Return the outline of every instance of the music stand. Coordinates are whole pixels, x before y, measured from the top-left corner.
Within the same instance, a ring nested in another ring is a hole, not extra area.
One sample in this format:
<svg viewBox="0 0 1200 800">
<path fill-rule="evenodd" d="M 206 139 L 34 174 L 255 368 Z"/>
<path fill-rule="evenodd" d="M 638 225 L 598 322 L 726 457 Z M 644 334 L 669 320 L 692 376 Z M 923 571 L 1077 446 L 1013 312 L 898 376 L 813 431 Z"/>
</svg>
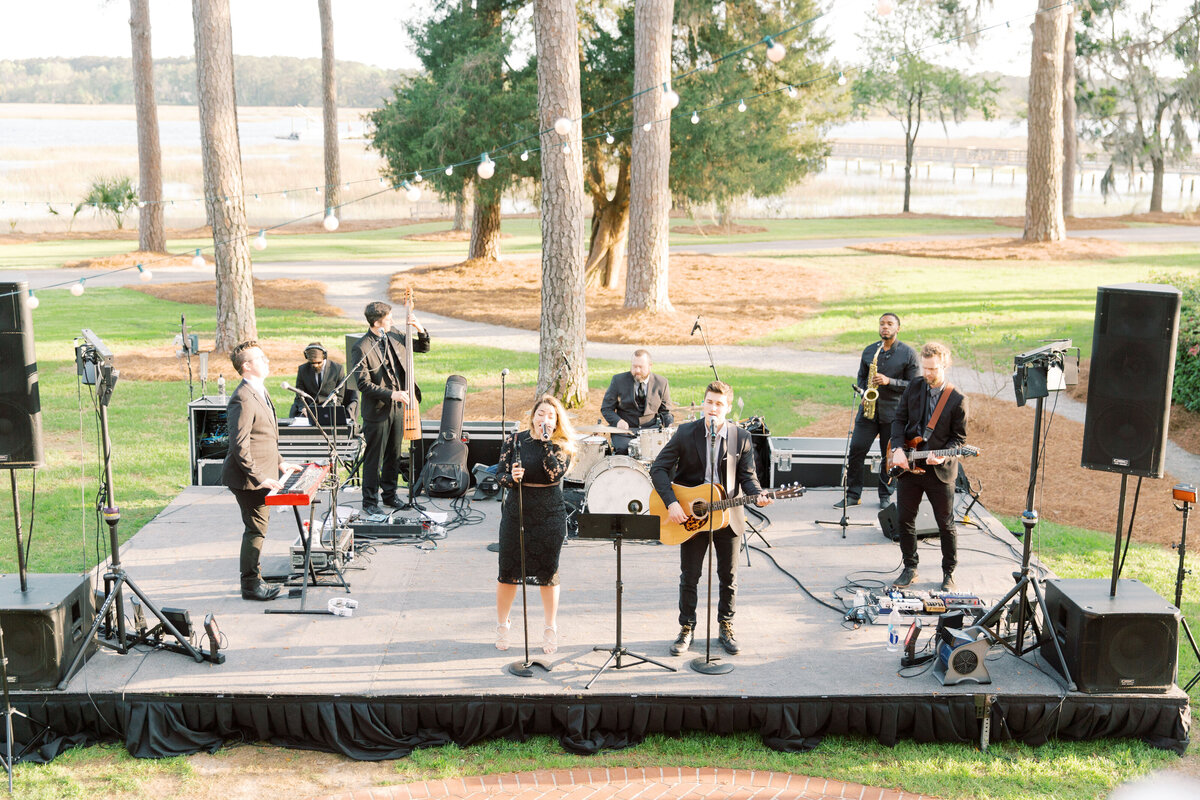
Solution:
<svg viewBox="0 0 1200 800">
<path fill-rule="evenodd" d="M 583 688 L 588 689 L 597 678 L 611 666 L 618 670 L 646 663 L 674 672 L 676 668 L 627 649 L 622 643 L 622 543 L 624 539 L 658 541 L 660 537 L 660 521 L 657 516 L 633 514 L 580 514 L 578 518 L 578 538 L 612 540 L 616 551 L 616 575 L 615 590 L 616 638 L 614 647 L 595 646 L 592 650 L 608 652 L 609 657 Z M 624 664 L 622 659 L 627 657 L 637 660 Z"/>
</svg>

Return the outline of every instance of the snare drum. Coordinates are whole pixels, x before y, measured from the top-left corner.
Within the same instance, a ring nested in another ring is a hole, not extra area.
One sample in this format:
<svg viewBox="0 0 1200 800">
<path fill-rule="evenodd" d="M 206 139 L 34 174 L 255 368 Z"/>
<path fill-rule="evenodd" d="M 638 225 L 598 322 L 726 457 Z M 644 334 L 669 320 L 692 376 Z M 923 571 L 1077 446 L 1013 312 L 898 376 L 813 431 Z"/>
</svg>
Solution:
<svg viewBox="0 0 1200 800">
<path fill-rule="evenodd" d="M 587 474 L 585 484 L 586 507 L 589 513 L 611 513 L 616 514 L 647 513 L 652 484 L 647 467 L 629 456 L 613 455 L 594 465 Z M 630 504 L 637 500 L 637 512 L 631 511 Z"/>
<path fill-rule="evenodd" d="M 676 428 L 667 428 L 662 430 L 642 430 L 637 437 L 632 440 L 629 445 L 629 454 L 642 461 L 652 462 L 670 439 Z"/>
<path fill-rule="evenodd" d="M 609 451 L 608 440 L 602 436 L 587 436 L 576 441 L 577 451 L 569 469 L 564 478 L 567 483 L 578 484 L 585 484 L 588 473 L 597 463 L 602 462 Z"/>
</svg>

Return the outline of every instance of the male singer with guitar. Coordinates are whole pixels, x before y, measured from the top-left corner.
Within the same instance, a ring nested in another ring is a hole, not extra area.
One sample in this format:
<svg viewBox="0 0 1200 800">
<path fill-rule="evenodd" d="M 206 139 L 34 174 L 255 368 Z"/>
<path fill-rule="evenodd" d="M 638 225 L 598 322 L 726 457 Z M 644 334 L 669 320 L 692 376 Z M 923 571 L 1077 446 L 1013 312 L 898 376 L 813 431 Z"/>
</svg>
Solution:
<svg viewBox="0 0 1200 800">
<path fill-rule="evenodd" d="M 950 350 L 940 342 L 925 343 L 920 352 L 922 376 L 911 382 L 901 399 L 891 431 L 892 467 L 909 470 L 915 466 L 908 463 L 905 447 L 914 447 L 913 440 L 919 438 L 920 449 L 944 449 L 962 446 L 966 440 L 967 404 L 964 395 L 947 382 L 945 374 L 951 363 Z M 916 580 L 918 560 L 915 524 L 922 495 L 929 498 L 939 532 L 942 552 L 942 591 L 952 591 L 955 587 L 953 573 L 957 562 L 956 539 L 953 505 L 958 466 L 957 457 L 928 456 L 923 474 L 907 471 L 898 476 L 897 502 L 900 542 L 904 568 L 894 586 L 906 587 Z"/>
<path fill-rule="evenodd" d="M 602 401 L 601 414 L 609 425 L 630 431 L 630 434 L 612 434 L 613 451 L 619 454 L 627 454 L 629 442 L 639 428 L 660 427 L 669 427 L 673 421 L 668 380 L 662 376 L 651 372 L 651 357 L 646 349 L 637 349 L 633 354 L 630 371 L 614 375 Z"/>
<path fill-rule="evenodd" d="M 393 331 L 392 306 L 378 301 L 367 305 L 364 312 L 370 330 L 351 348 L 351 362 L 357 373 L 365 446 L 361 470 L 363 512 L 368 515 L 382 514 L 380 503 L 393 508 L 398 505 L 396 493 L 402 458 L 404 406 L 411 401 L 405 389 L 406 374 L 404 366 L 406 342 L 405 334 Z M 431 338 L 410 311 L 406 322 L 418 333 L 413 345 L 413 352 L 429 352 Z M 417 402 L 421 397 L 420 389 L 414 385 Z"/>
<path fill-rule="evenodd" d="M 677 499 L 671 482 L 689 486 L 712 483 L 724 486 L 730 498 L 739 494 L 758 495 L 755 505 L 768 506 L 773 500 L 763 494 L 756 475 L 751 434 L 725 420 L 732 406 L 733 390 L 722 381 L 713 381 L 706 387 L 702 419 L 682 424 L 653 462 L 650 473 L 655 490 L 666 506 L 668 519 L 675 524 L 684 524 L 689 516 Z M 718 609 L 719 641 L 728 654 L 735 654 L 740 650 L 732 628 L 737 590 L 737 555 L 745 521 L 738 507 L 730 513 L 730 524 L 714 531 L 713 537 L 720 588 Z M 690 647 L 696 627 L 697 586 L 703 570 L 708 547 L 707 528 L 680 544 L 679 633 L 670 650 L 673 655 L 681 655 Z"/>
</svg>

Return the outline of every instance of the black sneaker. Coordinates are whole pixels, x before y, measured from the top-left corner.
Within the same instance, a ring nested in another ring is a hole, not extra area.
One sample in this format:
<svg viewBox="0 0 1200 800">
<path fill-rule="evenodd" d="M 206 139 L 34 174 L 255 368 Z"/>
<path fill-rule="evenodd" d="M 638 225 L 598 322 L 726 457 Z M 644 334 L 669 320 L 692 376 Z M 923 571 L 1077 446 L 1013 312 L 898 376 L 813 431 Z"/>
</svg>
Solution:
<svg viewBox="0 0 1200 800">
<path fill-rule="evenodd" d="M 692 642 L 694 630 L 692 625 L 683 625 L 676 639 L 670 647 L 670 651 L 672 655 L 677 656 L 681 655 L 688 650 Z"/>
<path fill-rule="evenodd" d="M 719 622 L 719 642 L 727 653 L 734 656 L 740 652 L 740 648 L 735 638 L 731 621 Z"/>
<path fill-rule="evenodd" d="M 891 497 L 885 498 L 880 497 L 879 502 L 879 508 L 884 509 L 888 507 L 891 503 Z"/>
<path fill-rule="evenodd" d="M 375 517 L 386 516 L 387 512 L 386 512 L 378 506 L 367 504 L 362 504 L 362 517 Z"/>
<path fill-rule="evenodd" d="M 833 507 L 839 509 L 848 507 L 861 505 L 861 498 L 851 496 L 837 502 Z"/>
<path fill-rule="evenodd" d="M 894 582 L 893 585 L 900 588 L 909 586 L 917 579 L 918 575 L 917 571 L 915 567 L 905 567 L 899 576 Z"/>
<path fill-rule="evenodd" d="M 951 572 L 944 572 L 941 587 L 941 591 L 946 592 L 952 592 L 957 588 Z"/>
</svg>

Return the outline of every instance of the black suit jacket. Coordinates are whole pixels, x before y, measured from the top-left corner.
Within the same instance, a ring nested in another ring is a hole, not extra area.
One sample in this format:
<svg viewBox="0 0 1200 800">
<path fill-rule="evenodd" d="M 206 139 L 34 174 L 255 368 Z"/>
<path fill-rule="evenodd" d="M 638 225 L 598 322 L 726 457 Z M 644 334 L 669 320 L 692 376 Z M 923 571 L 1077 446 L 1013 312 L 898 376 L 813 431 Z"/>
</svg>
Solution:
<svg viewBox="0 0 1200 800">
<path fill-rule="evenodd" d="M 673 421 L 673 416 L 669 410 L 670 404 L 669 385 L 666 377 L 653 373 L 648 376 L 647 385 L 645 413 L 639 413 L 636 395 L 636 381 L 631 372 L 623 372 L 613 377 L 602 401 L 601 414 L 609 425 L 615 426 L 619 420 L 624 420 L 632 429 L 657 425 L 660 421 L 663 427 L 669 426 Z"/>
<path fill-rule="evenodd" d="M 368 331 L 351 349 L 351 364 L 357 375 L 357 384 L 362 396 L 361 407 L 363 421 L 373 422 L 385 419 L 400 405 L 391 399 L 391 391 L 403 390 L 406 377 L 403 366 L 406 340 L 405 334 L 390 330 L 382 340 Z M 427 332 L 419 335 L 413 343 L 414 352 L 430 352 L 430 339 Z M 391 348 L 395 356 L 395 362 L 401 366 L 394 372 L 386 356 L 386 348 Z M 415 384 L 418 403 L 421 398 L 420 386 Z"/>
<path fill-rule="evenodd" d="M 903 447 L 905 441 L 918 436 L 924 437 L 924 431 L 930 417 L 928 385 L 924 377 L 918 377 L 910 383 L 901 398 L 891 430 L 891 449 Z M 920 449 L 943 449 L 965 444 L 967 433 L 967 399 L 955 388 L 949 397 L 932 433 L 921 445 Z M 951 458 L 931 468 L 942 483 L 951 483 L 957 478 L 958 458 Z"/>
<path fill-rule="evenodd" d="M 650 474 L 655 490 L 667 506 L 676 501 L 676 496 L 671 486 L 672 482 L 694 487 L 705 482 L 707 447 L 705 422 L 701 419 L 682 424 L 661 451 L 650 468 Z M 724 444 L 715 467 L 715 482 L 725 486 L 728 496 L 733 497 L 743 492 L 752 495 L 761 493 L 762 489 L 757 478 L 751 433 L 735 426 L 737 452 L 736 486 L 726 486 L 726 461 Z M 717 438 L 724 443 L 726 433 L 723 429 Z M 732 421 L 726 421 L 726 426 L 733 425 Z"/>
<path fill-rule="evenodd" d="M 227 409 L 227 425 L 229 436 L 229 447 L 222 471 L 222 483 L 230 489 L 261 490 L 266 480 L 279 478 L 282 460 L 278 448 L 278 424 L 275 413 L 259 391 L 243 380 L 230 397 Z"/>
<path fill-rule="evenodd" d="M 295 384 L 297 388 L 313 397 L 318 405 L 324 402 L 343 379 L 345 375 L 344 368 L 339 364 L 327 359 L 324 363 L 319 384 L 317 378 L 316 370 L 307 362 L 298 366 Z M 339 401 L 341 406 L 346 409 L 347 419 L 353 419 L 357 413 L 358 397 L 354 381 L 348 381 L 344 387 Z M 295 396 L 289 413 L 289 417 L 298 417 L 306 408 L 306 403 L 301 397 Z"/>
</svg>

